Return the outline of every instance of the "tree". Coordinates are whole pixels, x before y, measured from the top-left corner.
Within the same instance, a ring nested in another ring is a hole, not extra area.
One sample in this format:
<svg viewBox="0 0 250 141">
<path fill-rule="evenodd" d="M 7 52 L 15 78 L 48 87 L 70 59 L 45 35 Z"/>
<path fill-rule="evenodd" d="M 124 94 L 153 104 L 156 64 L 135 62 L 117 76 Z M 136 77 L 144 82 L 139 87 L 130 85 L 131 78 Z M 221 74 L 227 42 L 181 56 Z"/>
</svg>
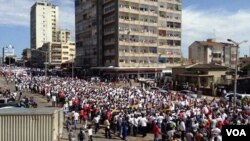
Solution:
<svg viewBox="0 0 250 141">
<path fill-rule="evenodd" d="M 5 56 L 5 64 L 9 65 L 15 63 L 15 59 L 12 57 L 7 56 L 6 58 Z"/>
<path fill-rule="evenodd" d="M 241 69 L 239 72 L 240 76 L 247 76 L 247 74 L 250 69 L 250 64 L 246 65 L 242 68 Z"/>
</svg>

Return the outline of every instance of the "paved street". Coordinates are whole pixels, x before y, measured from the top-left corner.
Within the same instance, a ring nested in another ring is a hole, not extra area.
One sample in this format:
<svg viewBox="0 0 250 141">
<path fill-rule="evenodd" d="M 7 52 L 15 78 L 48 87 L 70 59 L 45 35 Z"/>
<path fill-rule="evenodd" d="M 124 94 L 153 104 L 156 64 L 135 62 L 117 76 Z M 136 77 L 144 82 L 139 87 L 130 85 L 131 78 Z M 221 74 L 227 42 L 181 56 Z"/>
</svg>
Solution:
<svg viewBox="0 0 250 141">
<path fill-rule="evenodd" d="M 50 108 L 52 105 L 52 103 L 47 101 L 45 97 L 39 94 L 32 94 L 29 92 L 25 92 L 27 91 L 23 92 L 23 96 L 31 97 L 32 95 L 36 99 L 38 104 L 38 108 L 42 108 L 46 107 Z M 113 136 L 115 135 L 113 133 L 112 135 L 112 139 L 105 139 L 104 136 L 104 131 L 102 127 L 96 135 L 93 135 L 93 140 L 96 141 L 117 141 L 122 140 L 121 138 Z M 152 134 L 148 134 L 145 138 L 140 137 L 142 136 L 136 137 L 128 137 L 127 141 L 151 141 L 153 139 L 153 135 Z M 0 77 L 0 87 L 5 88 L 3 87 L 7 87 L 11 89 L 11 92 L 14 92 L 15 88 L 14 83 L 9 84 L 7 85 L 4 78 L 2 77 Z M 63 137 L 58 141 L 67 141 L 68 139 L 68 134 L 65 128 L 64 130 Z M 79 132 L 79 128 L 82 126 L 79 124 L 78 125 L 78 129 L 73 131 L 77 134 Z"/>
</svg>

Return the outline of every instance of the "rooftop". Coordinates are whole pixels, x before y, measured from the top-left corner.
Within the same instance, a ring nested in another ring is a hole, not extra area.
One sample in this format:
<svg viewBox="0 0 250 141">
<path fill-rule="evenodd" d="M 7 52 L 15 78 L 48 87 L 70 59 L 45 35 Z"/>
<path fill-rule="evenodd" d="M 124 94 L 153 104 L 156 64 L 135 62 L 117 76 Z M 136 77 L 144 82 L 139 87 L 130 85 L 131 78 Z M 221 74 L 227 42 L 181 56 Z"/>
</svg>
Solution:
<svg viewBox="0 0 250 141">
<path fill-rule="evenodd" d="M 179 68 L 194 69 L 225 69 L 225 70 L 229 68 L 224 66 L 213 64 L 191 64 L 193 65 L 188 65 L 177 67 L 174 68 Z"/>
<path fill-rule="evenodd" d="M 219 42 L 209 41 L 196 41 L 197 43 L 203 46 L 215 46 L 222 47 L 227 46 L 234 47 L 234 45 L 230 43 Z"/>
<path fill-rule="evenodd" d="M 191 69 L 226 69 L 229 68 L 224 66 L 213 64 L 197 64 L 193 66 L 192 65 Z"/>
</svg>

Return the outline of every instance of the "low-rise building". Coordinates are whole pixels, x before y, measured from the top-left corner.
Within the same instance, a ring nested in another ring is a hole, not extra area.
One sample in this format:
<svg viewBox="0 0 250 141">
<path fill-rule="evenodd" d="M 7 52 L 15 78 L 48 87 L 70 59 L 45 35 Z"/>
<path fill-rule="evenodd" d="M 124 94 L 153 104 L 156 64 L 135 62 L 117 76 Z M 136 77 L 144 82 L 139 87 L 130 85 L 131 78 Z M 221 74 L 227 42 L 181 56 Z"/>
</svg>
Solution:
<svg viewBox="0 0 250 141">
<path fill-rule="evenodd" d="M 22 55 L 22 59 L 24 64 L 22 65 L 26 66 L 30 66 L 31 56 L 31 49 L 29 48 L 27 48 L 23 50 Z"/>
<path fill-rule="evenodd" d="M 211 88 L 211 85 L 221 84 L 226 84 L 226 85 L 230 84 L 232 80 L 232 76 L 231 75 L 227 75 L 227 72 L 229 68 L 224 66 L 212 64 L 192 64 L 194 65 L 189 65 L 177 67 L 173 68 L 172 73 L 174 78 L 180 82 L 187 82 L 191 84 L 191 83 L 199 88 Z"/>
<path fill-rule="evenodd" d="M 208 64 L 212 63 L 228 67 L 233 68 L 235 68 L 236 56 L 236 46 L 230 43 L 218 42 L 215 41 L 211 39 L 207 39 L 207 41 L 196 41 L 192 43 L 189 47 L 189 59 L 193 61 L 191 62 L 203 64 Z"/>
<path fill-rule="evenodd" d="M 27 48 L 23 50 L 22 55 L 22 59 L 29 60 L 31 57 L 31 49 L 29 48 Z"/>
<path fill-rule="evenodd" d="M 45 43 L 42 47 L 37 50 L 32 50 L 32 59 L 33 63 L 35 66 L 40 67 L 44 66 L 44 62 L 48 62 L 49 66 L 52 67 L 61 67 L 61 64 L 70 60 L 74 60 L 75 56 L 75 43 L 71 42 L 64 43 L 62 42 L 47 42 L 49 43 Z"/>
</svg>

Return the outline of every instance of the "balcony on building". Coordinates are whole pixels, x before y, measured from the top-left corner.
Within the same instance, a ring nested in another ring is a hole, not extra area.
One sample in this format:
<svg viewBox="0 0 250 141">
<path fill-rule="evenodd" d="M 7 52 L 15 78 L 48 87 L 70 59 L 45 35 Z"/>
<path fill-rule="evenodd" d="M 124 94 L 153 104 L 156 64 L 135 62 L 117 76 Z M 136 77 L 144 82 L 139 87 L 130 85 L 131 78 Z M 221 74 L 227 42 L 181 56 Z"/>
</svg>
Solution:
<svg viewBox="0 0 250 141">
<path fill-rule="evenodd" d="M 106 46 L 115 44 L 115 39 L 111 38 L 112 39 L 108 39 L 104 41 L 104 45 Z"/>
<path fill-rule="evenodd" d="M 104 7 L 103 12 L 104 14 L 108 14 L 115 11 L 115 3 L 112 3 Z"/>
<path fill-rule="evenodd" d="M 115 50 L 113 49 L 111 50 L 107 50 L 104 52 L 104 56 L 112 56 L 116 55 Z"/>
<path fill-rule="evenodd" d="M 105 18 L 104 19 L 104 25 L 105 25 L 115 22 L 115 15 L 113 14 Z"/>
<path fill-rule="evenodd" d="M 130 26 L 124 24 L 120 24 L 119 29 L 119 33 L 122 34 L 126 35 L 128 34 L 132 36 L 132 35 L 143 36 L 150 36 L 157 37 L 157 32 L 156 34 L 157 29 L 155 28 L 143 26 L 130 25 Z"/>
<path fill-rule="evenodd" d="M 111 28 L 105 28 L 104 31 L 104 35 L 108 35 L 113 34 L 115 33 L 115 29 L 113 27 Z"/>
<path fill-rule="evenodd" d="M 141 5 L 142 4 L 154 6 L 158 6 L 158 0 L 140 0 Z"/>
<path fill-rule="evenodd" d="M 114 0 L 103 0 L 103 4 L 109 3 L 110 2 Z"/>
<path fill-rule="evenodd" d="M 138 4 L 134 3 L 123 2 L 121 3 L 120 3 L 119 7 L 119 11 L 122 12 L 136 14 L 144 15 L 149 16 L 158 16 L 158 14 L 157 7 L 152 5 L 154 3 L 152 3 L 149 5 L 139 5 L 139 2 Z M 140 3 L 146 2 L 144 1 L 140 1 Z"/>
</svg>

